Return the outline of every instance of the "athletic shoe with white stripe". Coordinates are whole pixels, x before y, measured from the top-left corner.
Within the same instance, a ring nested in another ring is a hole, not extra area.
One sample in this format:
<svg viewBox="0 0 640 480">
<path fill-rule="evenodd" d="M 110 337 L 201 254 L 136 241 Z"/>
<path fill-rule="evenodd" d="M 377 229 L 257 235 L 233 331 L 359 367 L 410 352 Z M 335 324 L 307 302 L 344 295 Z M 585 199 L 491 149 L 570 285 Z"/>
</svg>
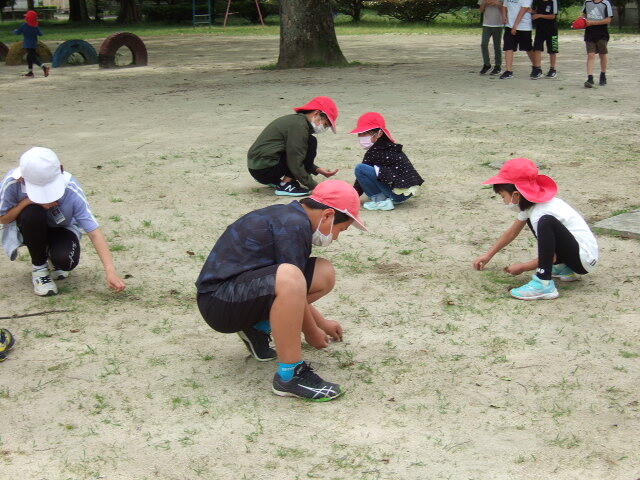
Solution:
<svg viewBox="0 0 640 480">
<path fill-rule="evenodd" d="M 255 359 L 262 362 L 273 360 L 277 358 L 276 352 L 270 345 L 271 338 L 269 334 L 263 332 L 251 327 L 250 327 L 237 333 L 251 354 Z"/>
<path fill-rule="evenodd" d="M 575 281 L 580 280 L 580 276 L 565 264 L 556 264 L 558 265 L 553 265 L 552 270 L 552 277 L 558 279 L 563 282 L 571 282 Z"/>
<path fill-rule="evenodd" d="M 59 292 L 55 283 L 52 279 L 48 268 L 43 268 L 41 269 L 32 271 L 32 280 L 34 287 L 34 293 L 39 296 L 50 296 L 55 295 Z"/>
<path fill-rule="evenodd" d="M 518 288 L 511 289 L 510 292 L 513 297 L 523 300 L 544 300 L 557 298 L 559 295 L 553 280 L 541 280 L 534 274 L 531 281 L 524 285 Z"/>
<path fill-rule="evenodd" d="M 296 397 L 318 402 L 323 402 L 332 400 L 338 397 L 344 392 L 338 384 L 327 382 L 314 372 L 313 368 L 305 362 L 296 366 L 292 380 L 287 382 L 282 380 L 277 372 L 274 377 L 272 391 L 277 395 L 281 396 Z"/>
<path fill-rule="evenodd" d="M 61 270 L 54 270 L 51 272 L 51 276 L 53 280 L 60 280 L 68 278 L 70 272 L 69 271 Z"/>
</svg>

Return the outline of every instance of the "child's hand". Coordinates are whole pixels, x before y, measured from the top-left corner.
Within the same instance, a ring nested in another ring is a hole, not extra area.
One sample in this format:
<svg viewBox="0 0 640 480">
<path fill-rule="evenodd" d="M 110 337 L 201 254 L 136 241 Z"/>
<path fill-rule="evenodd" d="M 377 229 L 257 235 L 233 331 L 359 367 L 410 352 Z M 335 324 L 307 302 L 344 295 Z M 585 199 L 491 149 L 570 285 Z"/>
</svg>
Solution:
<svg viewBox="0 0 640 480">
<path fill-rule="evenodd" d="M 525 266 L 520 263 L 516 263 L 518 264 L 513 264 L 508 266 L 504 268 L 504 271 L 514 276 L 520 275 L 522 273 L 526 270 Z"/>
<path fill-rule="evenodd" d="M 318 173 L 316 174 L 320 174 L 328 178 L 335 175 L 339 170 L 337 169 L 333 170 L 329 170 L 322 168 L 318 167 L 316 172 Z"/>
<path fill-rule="evenodd" d="M 474 269 L 478 270 L 482 270 L 485 268 L 486 264 L 488 264 L 492 257 L 491 257 L 487 255 L 482 255 L 484 256 L 478 257 L 475 261 L 474 259 L 473 265 Z"/>
<path fill-rule="evenodd" d="M 337 321 L 331 320 L 325 320 L 321 323 L 317 325 L 329 336 L 335 341 L 342 341 L 343 331 L 342 327 Z"/>
<path fill-rule="evenodd" d="M 328 347 L 329 344 L 327 335 L 320 327 L 316 327 L 309 332 L 305 332 L 304 336 L 307 343 L 317 349 L 322 349 Z"/>
<path fill-rule="evenodd" d="M 512 28 L 511 30 L 511 34 L 514 36 L 518 35 L 517 34 L 517 30 L 516 28 Z"/>
</svg>

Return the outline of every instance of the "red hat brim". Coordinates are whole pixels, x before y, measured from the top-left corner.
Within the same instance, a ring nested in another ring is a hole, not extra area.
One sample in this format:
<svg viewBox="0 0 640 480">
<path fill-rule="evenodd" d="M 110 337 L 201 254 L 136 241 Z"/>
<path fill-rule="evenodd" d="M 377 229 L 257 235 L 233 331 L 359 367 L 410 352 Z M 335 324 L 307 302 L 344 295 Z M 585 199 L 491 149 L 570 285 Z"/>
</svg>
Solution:
<svg viewBox="0 0 640 480">
<path fill-rule="evenodd" d="M 550 177 L 546 175 L 537 175 L 533 181 L 519 181 L 515 182 L 498 174 L 482 183 L 487 185 L 502 184 L 513 184 L 523 197 L 533 203 L 543 203 L 551 200 L 557 195 L 558 189 L 557 183 Z"/>
</svg>

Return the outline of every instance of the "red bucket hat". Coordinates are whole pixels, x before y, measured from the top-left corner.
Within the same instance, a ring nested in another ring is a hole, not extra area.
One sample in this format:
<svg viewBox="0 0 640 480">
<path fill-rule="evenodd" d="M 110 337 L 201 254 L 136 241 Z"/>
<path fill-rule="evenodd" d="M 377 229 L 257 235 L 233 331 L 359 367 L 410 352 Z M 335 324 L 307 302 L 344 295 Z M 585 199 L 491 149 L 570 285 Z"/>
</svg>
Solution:
<svg viewBox="0 0 640 480">
<path fill-rule="evenodd" d="M 39 24 L 37 17 L 38 16 L 37 12 L 33 10 L 30 10 L 25 13 L 24 17 L 27 24 L 28 25 L 32 27 L 37 27 Z"/>
<path fill-rule="evenodd" d="M 357 124 L 355 129 L 350 132 L 352 134 L 357 134 L 365 132 L 371 130 L 381 128 L 388 138 L 394 143 L 396 143 L 394 139 L 391 135 L 389 131 L 386 127 L 386 123 L 384 117 L 380 113 L 374 112 L 368 112 L 359 117 Z"/>
<path fill-rule="evenodd" d="M 584 17 L 580 17 L 575 20 L 574 21 L 571 26 L 572 29 L 585 29 L 587 25 L 586 23 L 586 19 Z"/>
<path fill-rule="evenodd" d="M 535 203 L 543 203 L 552 199 L 558 193 L 558 187 L 555 181 L 551 177 L 539 174 L 537 166 L 531 160 L 524 158 L 516 158 L 508 161 L 504 164 L 497 175 L 483 182 L 483 184 L 514 184 L 518 191 L 529 201 Z"/>
<path fill-rule="evenodd" d="M 330 122 L 333 133 L 336 133 L 336 122 L 339 115 L 339 112 L 334 100 L 329 97 L 324 96 L 320 96 L 314 98 L 303 106 L 294 108 L 294 111 L 298 112 L 308 110 L 319 110 L 327 116 Z"/>
<path fill-rule="evenodd" d="M 358 194 L 354 187 L 347 182 L 340 180 L 327 180 L 322 182 L 314 189 L 310 198 L 345 214 L 354 219 L 354 226 L 359 229 L 364 231 L 368 231 L 359 215 L 360 209 L 360 199 Z"/>
</svg>

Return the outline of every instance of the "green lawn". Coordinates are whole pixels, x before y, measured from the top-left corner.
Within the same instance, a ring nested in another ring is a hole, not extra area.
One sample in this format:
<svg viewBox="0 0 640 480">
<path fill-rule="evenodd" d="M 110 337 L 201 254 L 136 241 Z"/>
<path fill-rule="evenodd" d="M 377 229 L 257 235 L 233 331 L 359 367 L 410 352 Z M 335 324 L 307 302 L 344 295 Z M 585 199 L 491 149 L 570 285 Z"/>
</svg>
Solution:
<svg viewBox="0 0 640 480">
<path fill-rule="evenodd" d="M 265 27 L 247 24 L 234 18 L 230 27 L 224 28 L 218 24 L 211 27 L 192 27 L 188 25 L 172 25 L 153 23 L 146 23 L 138 25 L 119 25 L 109 20 L 99 24 L 79 25 L 71 24 L 65 21 L 41 21 L 41 27 L 48 41 L 60 41 L 79 38 L 84 39 L 103 38 L 117 31 L 128 31 L 141 36 L 168 36 L 202 34 L 237 36 L 252 35 L 262 35 L 277 36 L 279 31 L 277 16 L 269 16 Z M 452 14 L 442 15 L 433 24 L 415 23 L 401 23 L 397 20 L 368 13 L 359 24 L 352 23 L 349 16 L 339 15 L 336 19 L 337 35 L 385 34 L 477 34 L 480 24 L 478 10 L 473 10 Z M 18 38 L 10 33 L 22 22 L 16 21 L 0 22 L 0 41 L 7 43 L 15 42 Z M 561 12 L 560 18 L 561 26 L 566 26 L 579 15 L 580 7 L 572 7 Z M 621 31 L 616 27 L 611 27 L 612 33 L 638 33 L 637 29 L 626 27 Z"/>
</svg>

